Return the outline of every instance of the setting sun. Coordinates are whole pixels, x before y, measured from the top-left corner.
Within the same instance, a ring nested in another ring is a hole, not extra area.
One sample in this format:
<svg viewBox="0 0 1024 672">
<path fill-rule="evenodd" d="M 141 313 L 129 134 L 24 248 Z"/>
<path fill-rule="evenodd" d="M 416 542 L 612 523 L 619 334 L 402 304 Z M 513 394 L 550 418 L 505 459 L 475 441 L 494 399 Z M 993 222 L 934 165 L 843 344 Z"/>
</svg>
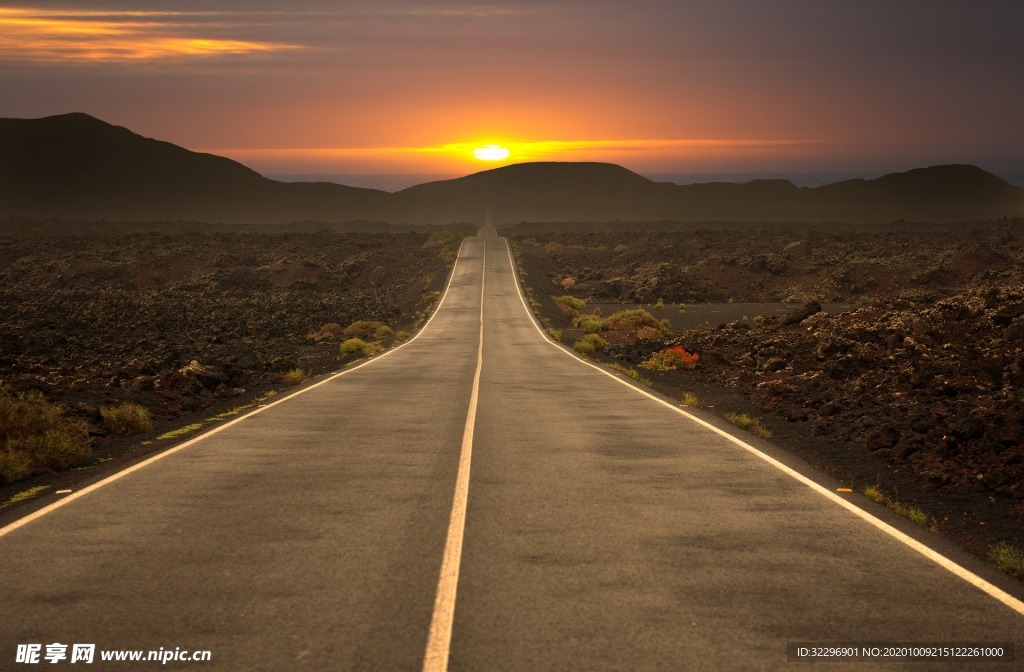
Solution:
<svg viewBox="0 0 1024 672">
<path fill-rule="evenodd" d="M 509 157 L 511 151 L 507 148 L 499 145 L 487 145 L 473 149 L 473 154 L 477 159 L 485 161 L 496 161 L 505 159 Z"/>
</svg>

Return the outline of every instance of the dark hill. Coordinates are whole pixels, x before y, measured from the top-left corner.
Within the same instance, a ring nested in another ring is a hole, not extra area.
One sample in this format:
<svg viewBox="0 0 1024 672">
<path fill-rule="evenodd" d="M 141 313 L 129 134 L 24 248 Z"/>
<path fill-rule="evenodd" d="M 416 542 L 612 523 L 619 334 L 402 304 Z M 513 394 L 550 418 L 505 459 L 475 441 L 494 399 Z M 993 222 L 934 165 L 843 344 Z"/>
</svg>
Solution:
<svg viewBox="0 0 1024 672">
<path fill-rule="evenodd" d="M 428 212 L 451 219 L 476 220 L 488 206 L 496 221 L 551 220 L 559 221 L 588 220 L 604 221 L 611 219 L 635 220 L 660 218 L 665 200 L 671 200 L 674 185 L 654 182 L 615 164 L 583 162 L 579 163 L 538 162 L 511 165 L 455 179 L 414 186 L 398 193 L 403 211 L 409 213 Z"/>
<path fill-rule="evenodd" d="M 756 180 L 745 184 L 723 183 L 677 185 L 654 182 L 615 164 L 547 162 L 516 164 L 455 179 L 419 185 L 394 194 L 327 183 L 284 183 L 270 180 L 234 161 L 150 139 L 83 114 L 70 114 L 38 119 L 0 119 L 0 216 L 19 215 L 31 218 L 100 219 L 130 221 L 183 219 L 232 222 L 339 221 L 358 219 L 421 223 L 480 222 L 488 207 L 496 223 L 526 221 L 626 221 L 681 220 L 885 222 L 900 219 L 923 221 L 953 221 L 1024 215 L 1024 191 L 976 167 L 956 165 L 931 167 L 869 180 L 851 180 L 809 190 L 781 180 Z"/>
<path fill-rule="evenodd" d="M 329 184 L 292 185 L 269 180 L 241 164 L 222 157 L 190 151 L 169 143 L 147 138 L 84 114 L 75 113 L 38 119 L 0 119 L 0 212 L 31 217 L 60 217 L 76 219 L 146 220 L 188 219 L 238 221 L 274 221 L 308 219 L 351 219 L 386 207 L 388 193 Z"/>
</svg>

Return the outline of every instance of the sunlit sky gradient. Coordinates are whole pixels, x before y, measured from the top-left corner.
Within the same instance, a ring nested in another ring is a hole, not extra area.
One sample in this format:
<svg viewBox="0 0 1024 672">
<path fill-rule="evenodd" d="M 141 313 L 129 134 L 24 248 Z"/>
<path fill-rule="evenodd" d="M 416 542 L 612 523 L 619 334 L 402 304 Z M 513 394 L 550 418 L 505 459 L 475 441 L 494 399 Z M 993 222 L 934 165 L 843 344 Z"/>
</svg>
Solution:
<svg viewBox="0 0 1024 672">
<path fill-rule="evenodd" d="M 532 160 L 612 160 L 640 172 L 749 172 L 899 170 L 937 163 L 974 163 L 993 171 L 1024 171 L 1024 39 L 1024 4 L 1018 0 L 774 0 L 559 0 L 469 1 L 205 0 L 67 1 L 0 4 L 0 117 L 36 117 L 78 110 L 182 146 L 230 156 L 264 173 L 468 172 L 486 167 L 471 154 L 480 145 L 501 144 L 512 150 L 508 162 Z"/>
</svg>

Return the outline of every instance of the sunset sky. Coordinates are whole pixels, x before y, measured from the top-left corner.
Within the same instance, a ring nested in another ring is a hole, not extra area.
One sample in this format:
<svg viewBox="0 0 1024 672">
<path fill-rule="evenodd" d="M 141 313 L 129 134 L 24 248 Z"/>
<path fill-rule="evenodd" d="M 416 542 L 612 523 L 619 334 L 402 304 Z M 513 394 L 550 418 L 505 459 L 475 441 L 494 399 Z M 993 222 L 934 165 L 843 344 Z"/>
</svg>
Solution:
<svg viewBox="0 0 1024 672">
<path fill-rule="evenodd" d="M 938 163 L 973 163 L 994 171 L 1024 171 L 1024 4 L 1019 0 L 714 0 L 567 0 L 461 1 L 213 0 L 76 2 L 71 0 L 0 5 L 0 117 L 36 117 L 79 111 L 185 147 L 230 156 L 264 173 L 464 173 L 489 167 L 472 155 L 479 145 L 502 144 L 512 151 L 506 162 L 534 160 L 614 161 L 639 172 L 891 171 Z"/>
</svg>

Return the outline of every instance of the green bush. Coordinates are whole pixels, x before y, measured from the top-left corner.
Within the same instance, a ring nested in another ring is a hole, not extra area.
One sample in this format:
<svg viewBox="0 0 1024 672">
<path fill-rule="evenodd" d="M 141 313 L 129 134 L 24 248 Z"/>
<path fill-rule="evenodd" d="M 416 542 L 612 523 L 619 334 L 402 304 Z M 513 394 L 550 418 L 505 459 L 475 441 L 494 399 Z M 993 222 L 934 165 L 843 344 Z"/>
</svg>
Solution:
<svg viewBox="0 0 1024 672">
<path fill-rule="evenodd" d="M 48 402 L 39 391 L 15 395 L 4 389 L 0 391 L 0 482 L 11 483 L 43 471 L 67 469 L 91 456 L 92 447 L 87 424 L 82 420 L 66 417 L 62 408 Z"/>
<path fill-rule="evenodd" d="M 106 427 L 112 432 L 123 435 L 144 432 L 152 429 L 153 425 L 149 410 L 137 404 L 127 402 L 116 406 L 105 406 L 100 409 L 101 416 Z"/>
<path fill-rule="evenodd" d="M 667 335 L 672 331 L 644 309 L 633 309 L 614 313 L 603 320 L 606 330 L 621 331 L 633 334 L 645 327 L 657 330 Z"/>
<path fill-rule="evenodd" d="M 603 352 L 608 347 L 608 342 L 596 334 L 587 334 L 577 341 L 574 345 L 575 349 L 582 354 L 590 354 L 596 351 Z"/>
<path fill-rule="evenodd" d="M 370 320 L 359 320 L 351 324 L 343 330 L 343 336 L 347 339 L 358 338 L 362 339 L 375 338 L 378 331 L 385 328 L 390 334 L 390 328 L 382 322 Z"/>
<path fill-rule="evenodd" d="M 580 328 L 586 333 L 591 334 L 595 334 L 604 330 L 604 325 L 602 321 L 597 319 L 585 319 L 580 322 Z"/>
<path fill-rule="evenodd" d="M 582 339 L 577 340 L 573 347 L 577 352 L 583 355 L 588 355 L 592 354 L 595 350 L 595 346 L 591 343 Z"/>
<path fill-rule="evenodd" d="M 395 337 L 396 341 L 402 342 L 408 339 L 410 335 L 407 331 L 401 330 L 395 333 Z"/>
<path fill-rule="evenodd" d="M 562 339 L 562 333 L 559 329 L 550 328 L 548 331 L 552 339 L 560 342 Z"/>
<path fill-rule="evenodd" d="M 364 353 L 369 345 L 366 342 L 360 338 L 349 338 L 341 343 L 339 347 L 341 354 Z"/>
<path fill-rule="evenodd" d="M 376 340 L 381 340 L 389 336 L 393 335 L 393 331 L 388 325 L 382 325 L 376 328 L 373 335 Z"/>
<path fill-rule="evenodd" d="M 567 314 L 571 314 L 572 311 L 581 311 L 586 305 L 586 301 L 582 299 L 568 295 L 562 295 L 564 296 L 552 297 L 553 301 Z"/>
</svg>

